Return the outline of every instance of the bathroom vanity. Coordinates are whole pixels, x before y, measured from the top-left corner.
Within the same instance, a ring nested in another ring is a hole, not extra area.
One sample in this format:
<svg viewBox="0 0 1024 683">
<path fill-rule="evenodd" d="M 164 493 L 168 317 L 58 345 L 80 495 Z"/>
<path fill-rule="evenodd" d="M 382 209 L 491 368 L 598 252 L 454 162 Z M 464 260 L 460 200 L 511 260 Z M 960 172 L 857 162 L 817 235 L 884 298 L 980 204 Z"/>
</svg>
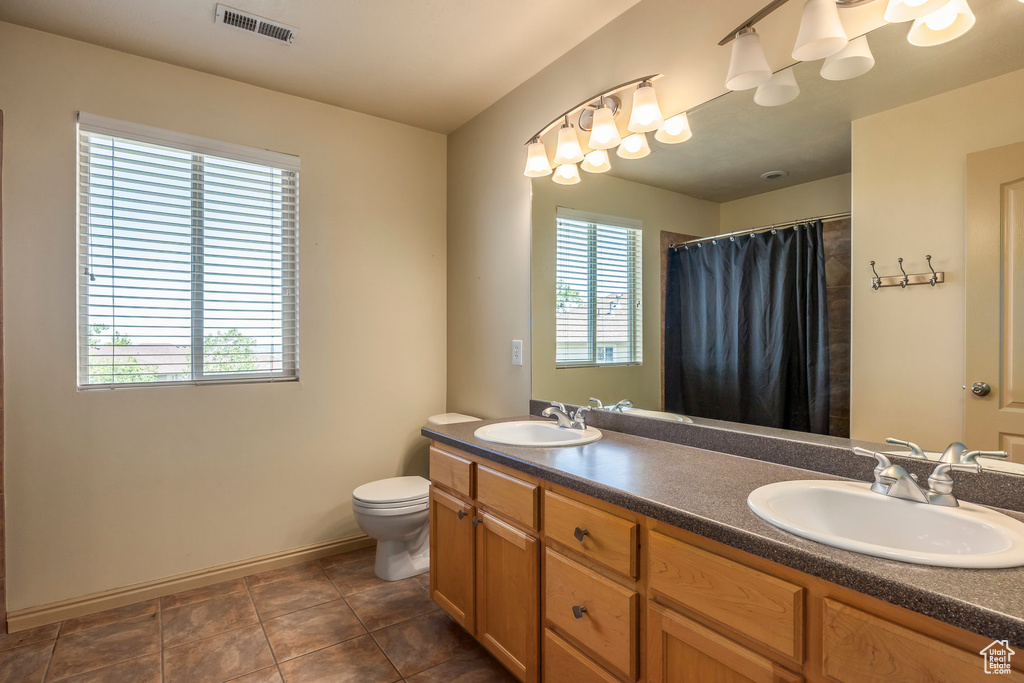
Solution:
<svg viewBox="0 0 1024 683">
<path fill-rule="evenodd" d="M 831 548 L 784 533 L 755 516 L 747 507 L 747 495 L 762 484 L 799 479 L 836 479 L 826 474 L 605 430 L 602 441 L 572 448 L 544 449 L 502 446 L 476 439 L 472 423 L 423 430 L 430 439 L 431 596 L 522 681 L 632 682 L 709 681 L 988 681 L 981 651 L 999 637 L 1012 649 L 1024 648 L 1024 569 L 964 570 L 906 564 Z M 1016 667 L 1007 680 L 1024 681 Z"/>
</svg>

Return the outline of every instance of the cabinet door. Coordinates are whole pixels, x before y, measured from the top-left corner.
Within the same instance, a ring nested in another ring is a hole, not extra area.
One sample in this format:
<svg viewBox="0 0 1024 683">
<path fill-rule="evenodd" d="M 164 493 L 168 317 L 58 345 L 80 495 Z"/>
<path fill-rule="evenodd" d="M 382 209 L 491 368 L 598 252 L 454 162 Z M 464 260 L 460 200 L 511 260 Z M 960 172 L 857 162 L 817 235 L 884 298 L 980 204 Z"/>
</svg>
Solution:
<svg viewBox="0 0 1024 683">
<path fill-rule="evenodd" d="M 649 603 L 647 643 L 648 683 L 689 683 L 697 681 L 704 683 L 796 683 L 803 680 L 802 676 L 795 674 L 766 658 L 737 644 L 721 635 L 693 621 L 653 603 Z"/>
<path fill-rule="evenodd" d="M 475 588 L 474 554 L 475 540 L 473 525 L 475 510 L 472 506 L 431 486 L 430 500 L 430 597 L 443 607 L 456 622 L 472 633 L 474 628 Z"/>
<path fill-rule="evenodd" d="M 477 639 L 500 661 L 522 681 L 529 683 L 539 680 L 539 543 L 537 539 L 486 513 L 480 513 L 477 531 Z"/>
</svg>

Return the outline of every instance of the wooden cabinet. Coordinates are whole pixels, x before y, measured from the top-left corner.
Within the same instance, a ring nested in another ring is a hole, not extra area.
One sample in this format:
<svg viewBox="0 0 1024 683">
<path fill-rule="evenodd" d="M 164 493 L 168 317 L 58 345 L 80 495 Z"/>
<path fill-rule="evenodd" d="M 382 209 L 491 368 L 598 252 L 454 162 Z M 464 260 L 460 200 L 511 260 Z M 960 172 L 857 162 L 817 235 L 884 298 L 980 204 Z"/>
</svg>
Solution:
<svg viewBox="0 0 1024 683">
<path fill-rule="evenodd" d="M 767 658 L 741 646 L 707 627 L 651 602 L 648 612 L 647 632 L 648 652 L 648 683 L 692 683 L 710 681 L 717 683 L 796 683 L 803 680 L 802 676 L 789 671 Z"/>
<path fill-rule="evenodd" d="M 536 538 L 517 529 L 490 513 L 481 512 L 477 532 L 477 639 L 522 681 L 539 681 L 539 587 L 539 543 Z"/>
<path fill-rule="evenodd" d="M 598 563 L 631 578 L 637 578 L 637 558 L 638 524 L 624 519 L 550 491 L 545 493 L 545 513 L 544 520 L 546 537 L 564 545 Z"/>
<path fill-rule="evenodd" d="M 543 680 L 555 682 L 590 683 L 617 683 L 618 679 L 614 677 L 596 664 L 588 657 L 551 631 L 546 629 L 544 635 L 543 658 Z"/>
<path fill-rule="evenodd" d="M 430 489 L 430 596 L 449 613 L 454 620 L 470 632 L 474 631 L 475 601 L 475 535 L 472 521 L 475 517 L 476 508 L 434 487 Z"/>
</svg>

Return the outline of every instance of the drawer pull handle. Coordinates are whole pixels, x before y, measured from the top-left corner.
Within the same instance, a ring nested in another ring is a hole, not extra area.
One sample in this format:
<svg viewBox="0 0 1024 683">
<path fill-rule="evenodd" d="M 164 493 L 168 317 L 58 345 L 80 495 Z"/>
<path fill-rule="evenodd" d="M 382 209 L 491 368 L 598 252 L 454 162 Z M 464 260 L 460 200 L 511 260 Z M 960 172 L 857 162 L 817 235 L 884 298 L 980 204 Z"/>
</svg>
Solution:
<svg viewBox="0 0 1024 683">
<path fill-rule="evenodd" d="M 588 529 L 582 528 L 577 526 L 574 531 L 574 536 L 576 540 L 582 543 L 584 539 L 589 533 Z"/>
<path fill-rule="evenodd" d="M 483 518 L 473 517 L 472 522 L 474 527 L 476 527 L 481 523 L 483 522 Z"/>
<path fill-rule="evenodd" d="M 459 521 L 460 520 L 462 520 L 468 513 L 464 510 L 460 509 L 457 513 Z"/>
<path fill-rule="evenodd" d="M 572 610 L 573 614 L 576 620 L 582 619 L 584 614 L 587 610 L 586 606 L 578 605 L 573 605 Z"/>
</svg>

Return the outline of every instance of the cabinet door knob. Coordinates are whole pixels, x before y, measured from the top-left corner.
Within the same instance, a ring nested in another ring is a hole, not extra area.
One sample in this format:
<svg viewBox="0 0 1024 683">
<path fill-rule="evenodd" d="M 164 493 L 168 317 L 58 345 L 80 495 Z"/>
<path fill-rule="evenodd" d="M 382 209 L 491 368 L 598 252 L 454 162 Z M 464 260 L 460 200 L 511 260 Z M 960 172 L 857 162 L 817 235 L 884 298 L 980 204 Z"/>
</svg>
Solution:
<svg viewBox="0 0 1024 683">
<path fill-rule="evenodd" d="M 991 391 L 991 386 L 984 382 L 976 382 L 971 386 L 971 390 L 976 396 L 983 397 L 989 395 Z"/>
<path fill-rule="evenodd" d="M 583 618 L 583 614 L 587 612 L 586 606 L 578 605 L 573 605 L 572 609 L 574 617 L 578 620 Z"/>
<path fill-rule="evenodd" d="M 473 517 L 472 522 L 474 527 L 476 527 L 481 523 L 483 522 L 483 518 Z"/>
<path fill-rule="evenodd" d="M 584 539 L 584 537 L 588 535 L 588 530 L 577 526 L 574 531 L 574 535 L 576 540 L 582 543 Z"/>
<path fill-rule="evenodd" d="M 464 510 L 460 509 L 457 513 L 459 521 L 460 520 L 462 520 L 468 513 Z"/>
</svg>

